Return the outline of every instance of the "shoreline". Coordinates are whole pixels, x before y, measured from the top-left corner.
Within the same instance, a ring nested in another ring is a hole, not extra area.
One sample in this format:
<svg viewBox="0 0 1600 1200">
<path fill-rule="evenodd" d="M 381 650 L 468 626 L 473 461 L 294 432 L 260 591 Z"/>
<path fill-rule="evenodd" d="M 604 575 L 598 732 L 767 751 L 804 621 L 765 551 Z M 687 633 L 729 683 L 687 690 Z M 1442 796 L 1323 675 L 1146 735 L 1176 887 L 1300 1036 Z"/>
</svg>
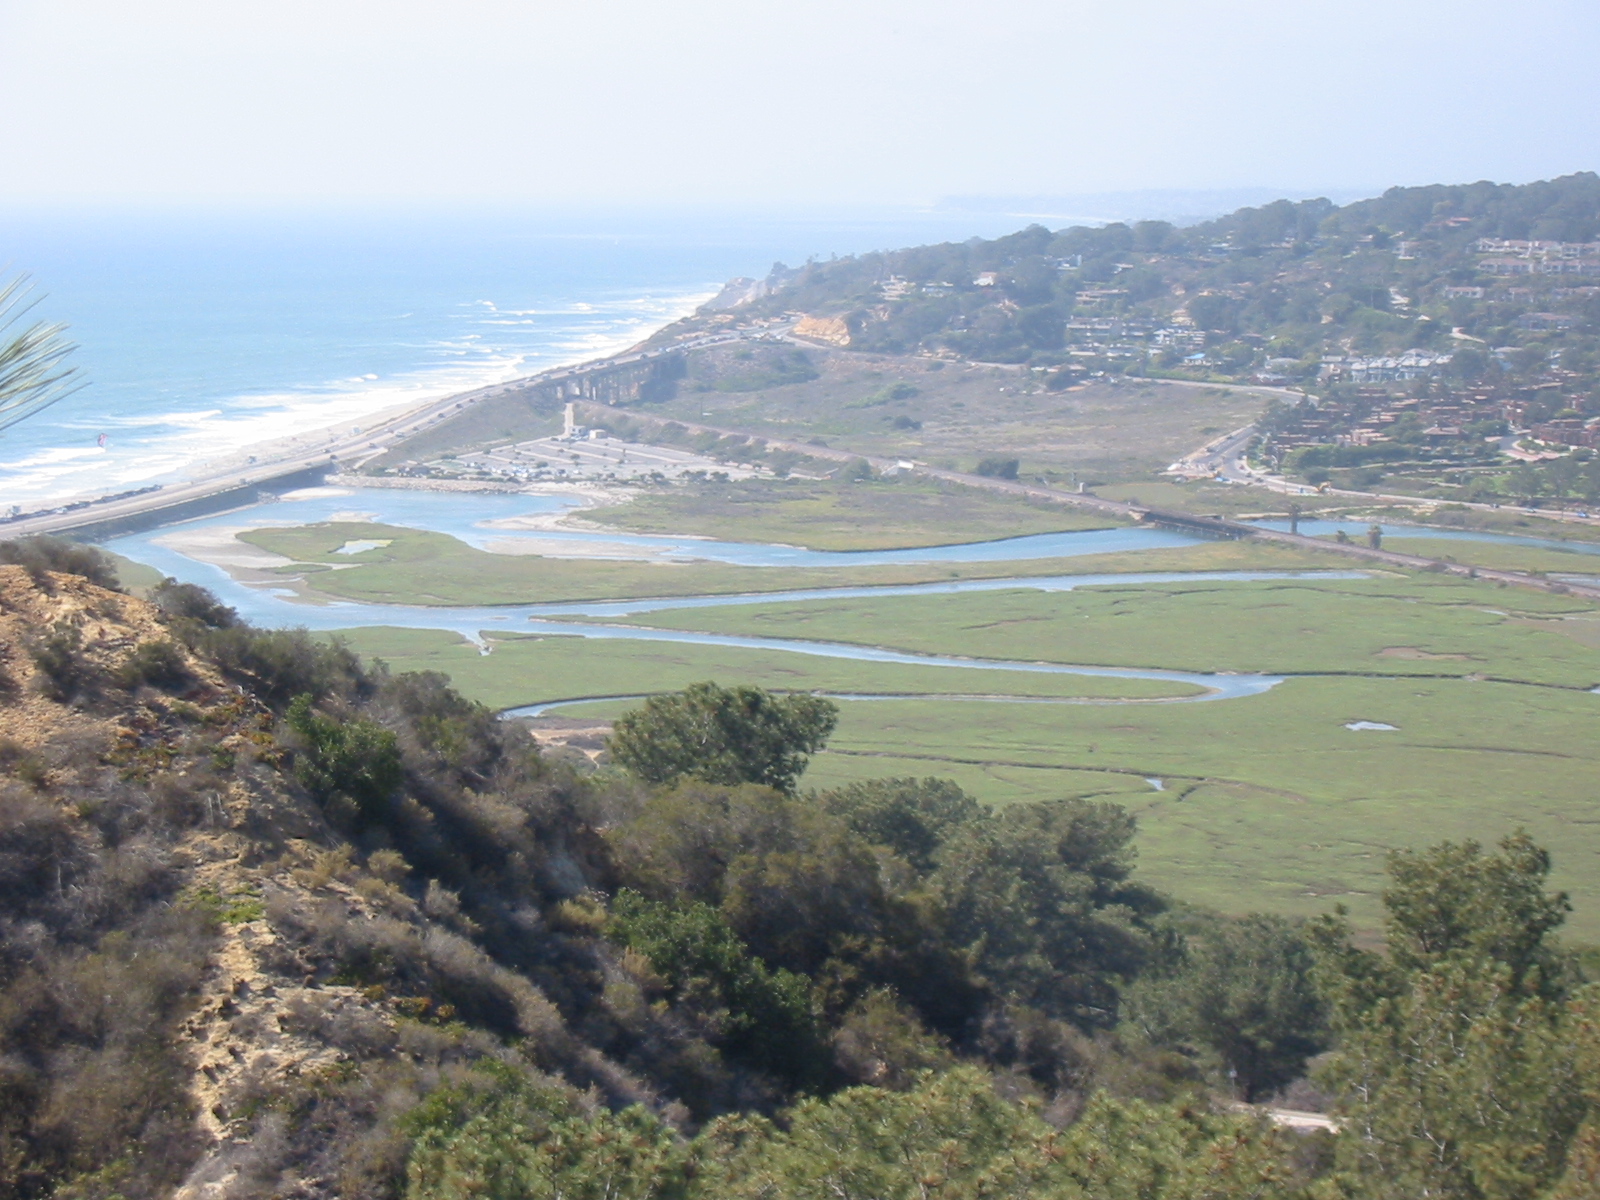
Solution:
<svg viewBox="0 0 1600 1200">
<path fill-rule="evenodd" d="M 579 379 L 590 374 L 661 357 L 690 347 L 743 338 L 742 331 L 691 338 L 689 344 L 644 349 L 653 338 L 686 318 L 676 318 L 625 349 L 594 358 L 396 408 L 358 433 L 329 434 L 327 429 L 242 448 L 224 468 L 204 477 L 112 496 L 68 502 L 50 509 L 0 521 L 0 539 L 89 531 L 84 541 L 114 534 L 97 530 L 118 527 L 149 529 L 252 504 L 256 491 L 320 485 L 328 475 L 358 467 L 446 418 L 458 416 L 469 407 L 526 388 Z M 280 447 L 278 454 L 250 462 L 251 451 Z M 295 444 L 321 440 L 324 434 L 329 439 L 316 446 Z M 202 513 L 208 502 L 217 504 Z"/>
</svg>

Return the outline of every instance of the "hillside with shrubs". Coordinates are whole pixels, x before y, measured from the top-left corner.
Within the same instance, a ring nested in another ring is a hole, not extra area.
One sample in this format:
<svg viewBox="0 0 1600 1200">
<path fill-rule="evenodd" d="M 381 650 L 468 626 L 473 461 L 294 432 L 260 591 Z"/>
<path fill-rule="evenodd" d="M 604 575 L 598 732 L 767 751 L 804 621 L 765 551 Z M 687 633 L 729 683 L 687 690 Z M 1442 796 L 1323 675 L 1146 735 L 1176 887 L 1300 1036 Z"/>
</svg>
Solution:
<svg viewBox="0 0 1600 1200">
<path fill-rule="evenodd" d="M 1545 888 L 1549 856 L 1517 834 L 1494 848 L 1453 844 L 1393 858 L 1383 942 L 1333 916 L 1311 924 L 1182 908 L 1138 878 L 1134 822 L 1118 805 L 1074 800 L 989 810 L 946 780 L 884 779 L 821 794 L 803 788 L 805 762 L 833 729 L 828 701 L 705 684 L 649 702 L 616 725 L 610 766 L 586 775 L 541 756 L 526 730 L 459 696 L 435 673 L 396 674 L 306 632 L 252 629 L 200 588 L 168 581 L 141 599 L 118 589 L 110 564 L 88 548 L 36 540 L 0 547 L 0 1200 L 222 1198 L 865 1197 L 1257 1198 L 1593 1196 L 1600 1173 L 1600 1009 L 1579 955 L 1556 940 L 1567 902 Z M 1325 1110 L 1334 1131 L 1280 1129 L 1263 1105 Z"/>
</svg>

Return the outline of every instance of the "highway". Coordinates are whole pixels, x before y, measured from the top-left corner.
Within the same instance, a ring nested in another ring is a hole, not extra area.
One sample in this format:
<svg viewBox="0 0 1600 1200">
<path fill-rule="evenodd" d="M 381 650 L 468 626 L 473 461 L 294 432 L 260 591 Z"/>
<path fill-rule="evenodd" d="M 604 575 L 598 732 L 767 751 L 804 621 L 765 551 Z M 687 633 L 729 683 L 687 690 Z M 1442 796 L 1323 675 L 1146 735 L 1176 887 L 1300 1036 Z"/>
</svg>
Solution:
<svg viewBox="0 0 1600 1200">
<path fill-rule="evenodd" d="M 1210 478 L 1236 485 L 1256 487 L 1284 495 L 1343 499 L 1370 504 L 1398 505 L 1431 510 L 1445 503 L 1475 511 L 1534 516 L 1573 524 L 1600 525 L 1600 516 L 1515 505 L 1452 500 L 1447 501 L 1409 495 L 1312 486 L 1290 480 L 1250 466 L 1245 455 L 1257 431 L 1253 424 L 1217 438 L 1173 463 L 1166 473 L 1195 478 Z"/>
<path fill-rule="evenodd" d="M 193 479 L 165 485 L 157 491 L 0 521 L 0 538 L 64 533 L 83 528 L 158 516 L 162 510 L 176 509 L 262 483 L 318 469 L 352 470 L 410 437 L 485 400 L 529 387 L 573 380 L 583 376 L 688 350 L 756 337 L 769 331 L 739 331 L 709 334 L 666 347 L 630 353 L 552 369 L 536 374 L 430 400 L 379 422 L 341 432 L 326 429 L 295 439 L 305 445 L 270 444 L 252 457 L 248 446 L 239 451 L 248 460 Z"/>
</svg>

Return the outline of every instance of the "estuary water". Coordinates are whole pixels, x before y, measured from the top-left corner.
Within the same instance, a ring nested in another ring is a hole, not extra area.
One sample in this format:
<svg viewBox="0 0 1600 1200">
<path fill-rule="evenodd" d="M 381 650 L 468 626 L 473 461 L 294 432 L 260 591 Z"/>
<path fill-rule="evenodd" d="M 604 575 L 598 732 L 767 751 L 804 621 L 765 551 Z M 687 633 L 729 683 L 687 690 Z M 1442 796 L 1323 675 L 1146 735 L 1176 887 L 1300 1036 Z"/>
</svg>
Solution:
<svg viewBox="0 0 1600 1200">
<path fill-rule="evenodd" d="M 1172 583 L 1365 578 L 1363 571 L 1273 571 L 1086 573 L 696 596 L 483 606 L 430 606 L 348 602 L 306 603 L 285 586 L 242 583 L 220 566 L 197 556 L 209 532 L 213 547 L 229 530 L 333 521 L 373 522 L 445 533 L 477 547 L 537 538 L 541 554 L 559 553 L 567 545 L 574 557 L 621 557 L 671 561 L 707 561 L 753 566 L 826 567 L 916 563 L 1014 562 L 1198 544 L 1202 540 L 1173 530 L 1137 527 L 1024 536 L 983 542 L 884 551 L 824 552 L 783 545 L 530 527 L 582 507 L 581 497 L 557 494 L 454 493 L 392 489 L 327 487 L 303 490 L 272 502 L 109 541 L 107 548 L 182 580 L 205 585 L 256 625 L 326 631 L 367 627 L 430 629 L 456 633 L 488 651 L 492 634 L 503 633 L 694 644 L 896 664 L 1165 681 L 1205 689 L 1167 702 L 1207 701 L 1263 694 L 1282 681 L 1282 677 L 917 654 L 860 645 L 803 639 L 736 636 L 613 623 L 628 616 L 681 609 L 1008 590 L 1068 591 L 1085 586 L 1137 587 Z M 1386 525 L 1387 532 L 1545 545 L 1546 539 Z M 1301 522 L 1307 533 L 1333 532 L 1334 522 Z M 513 711 L 527 715 L 550 707 L 553 701 Z"/>
<path fill-rule="evenodd" d="M 1422 538 L 1517 545 L 1573 552 L 1579 554 L 1600 555 L 1600 543 L 1468 530 L 1462 530 L 1384 522 L 1380 524 L 1386 538 Z M 1309 536 L 1330 536 L 1343 529 L 1353 540 L 1363 540 L 1370 521 L 1343 521 L 1319 520 L 1300 520 L 1298 531 Z M 1290 528 L 1287 520 L 1262 520 L 1254 523 L 1263 527 L 1286 531 Z"/>
<path fill-rule="evenodd" d="M 288 589 L 241 583 L 220 566 L 200 561 L 179 549 L 198 533 L 269 524 L 296 525 L 339 518 L 371 520 L 450 533 L 474 544 L 518 534 L 497 525 L 509 519 L 552 515 L 579 503 L 573 497 L 323 488 L 291 495 L 281 501 L 109 541 L 107 548 L 181 579 L 206 586 L 255 624 L 329 630 L 380 626 L 451 631 L 488 649 L 485 635 L 498 632 L 707 645 L 896 664 L 1165 681 L 1202 688 L 1201 694 L 1173 699 L 1212 700 L 1259 694 L 1282 682 L 1279 677 L 981 659 L 908 653 L 874 647 L 803 639 L 734 636 L 603 623 L 633 614 L 740 604 L 921 595 L 1011 589 L 1063 591 L 1086 586 L 1133 586 L 1202 580 L 1239 581 L 1302 578 L 1361 578 L 1362 572 L 1160 572 L 1019 577 L 897 585 L 807 589 L 768 593 L 514 605 L 441 607 L 340 602 L 310 604 L 294 599 Z M 916 562 L 998 562 L 1195 544 L 1198 539 L 1167 530 L 1125 528 L 1041 535 L 903 551 L 815 552 L 787 546 L 688 539 L 631 537 L 626 542 L 663 555 L 751 565 L 826 566 Z M 614 543 L 621 535 L 569 531 L 562 534 L 577 552 L 582 542 Z M 552 537 L 547 530 L 524 536 Z"/>
</svg>

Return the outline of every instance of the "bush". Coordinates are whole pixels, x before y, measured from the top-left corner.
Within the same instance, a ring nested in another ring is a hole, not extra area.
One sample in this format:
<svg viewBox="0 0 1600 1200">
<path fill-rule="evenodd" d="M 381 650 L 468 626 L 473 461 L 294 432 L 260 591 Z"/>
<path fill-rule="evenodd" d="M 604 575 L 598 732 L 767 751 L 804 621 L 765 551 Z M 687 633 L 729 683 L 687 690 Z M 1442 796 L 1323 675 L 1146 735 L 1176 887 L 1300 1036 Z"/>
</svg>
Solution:
<svg viewBox="0 0 1600 1200">
<path fill-rule="evenodd" d="M 846 482 L 869 481 L 875 478 L 875 472 L 867 459 L 859 457 L 848 461 L 836 471 L 834 477 L 839 480 Z"/>
<path fill-rule="evenodd" d="M 49 536 L 38 536 L 18 540 L 0 541 L 0 563 L 19 565 L 25 568 L 40 587 L 48 587 L 48 572 L 78 575 L 99 586 L 113 590 L 119 590 L 119 581 L 113 559 L 94 547 Z"/>
<path fill-rule="evenodd" d="M 700 902 L 681 907 L 652 901 L 625 888 L 616 898 L 607 932 L 612 941 L 641 953 L 668 985 L 672 999 L 713 1017 L 720 1028 L 718 1039 L 729 1053 L 795 1084 L 818 1082 L 825 1062 L 811 1009 L 809 981 L 803 976 L 783 969 L 772 971 L 750 952 L 717 910 Z"/>
<path fill-rule="evenodd" d="M 483 1064 L 469 1083 L 434 1093 L 407 1121 L 414 1142 L 407 1169 L 406 1200 L 538 1200 L 559 1197 L 575 1200 L 663 1200 L 684 1195 L 686 1149 L 661 1120 L 636 1105 L 618 1113 L 588 1113 L 561 1086 L 499 1064 Z"/>
<path fill-rule="evenodd" d="M 182 685 L 192 678 L 182 654 L 170 640 L 140 642 L 114 673 L 117 684 L 131 690 L 143 684 L 170 688 Z"/>
<path fill-rule="evenodd" d="M 205 588 L 168 577 L 157 586 L 151 595 L 151 601 L 169 618 L 194 621 L 207 628 L 214 629 L 230 628 L 239 624 L 236 611 L 220 603 L 212 593 Z"/>
<path fill-rule="evenodd" d="M 312 637 L 306 630 L 258 630 L 242 624 L 210 630 L 197 624 L 180 631 L 191 646 L 208 655 L 228 677 L 248 688 L 258 699 L 281 711 L 300 694 L 309 694 L 316 702 L 330 696 L 349 697 L 370 694 L 373 684 L 356 655 L 338 638 L 324 642 Z"/>
<path fill-rule="evenodd" d="M 298 735 L 302 746 L 295 763 L 296 778 L 325 806 L 339 797 L 352 803 L 362 824 L 380 820 L 404 778 L 395 734 L 373 722 L 361 719 L 340 722 L 314 711 L 310 694 L 302 694 L 292 702 L 287 717 L 288 726 Z"/>
<path fill-rule="evenodd" d="M 976 475 L 1012 480 L 1017 479 L 1020 464 L 1018 459 L 999 456 L 989 456 L 980 460 L 974 469 Z"/>
<path fill-rule="evenodd" d="M 89 683 L 92 673 L 90 665 L 81 653 L 81 632 L 67 621 L 59 621 L 45 634 L 29 643 L 28 650 L 37 672 L 35 685 L 41 693 L 58 702 L 65 703 L 77 696 Z"/>
</svg>

